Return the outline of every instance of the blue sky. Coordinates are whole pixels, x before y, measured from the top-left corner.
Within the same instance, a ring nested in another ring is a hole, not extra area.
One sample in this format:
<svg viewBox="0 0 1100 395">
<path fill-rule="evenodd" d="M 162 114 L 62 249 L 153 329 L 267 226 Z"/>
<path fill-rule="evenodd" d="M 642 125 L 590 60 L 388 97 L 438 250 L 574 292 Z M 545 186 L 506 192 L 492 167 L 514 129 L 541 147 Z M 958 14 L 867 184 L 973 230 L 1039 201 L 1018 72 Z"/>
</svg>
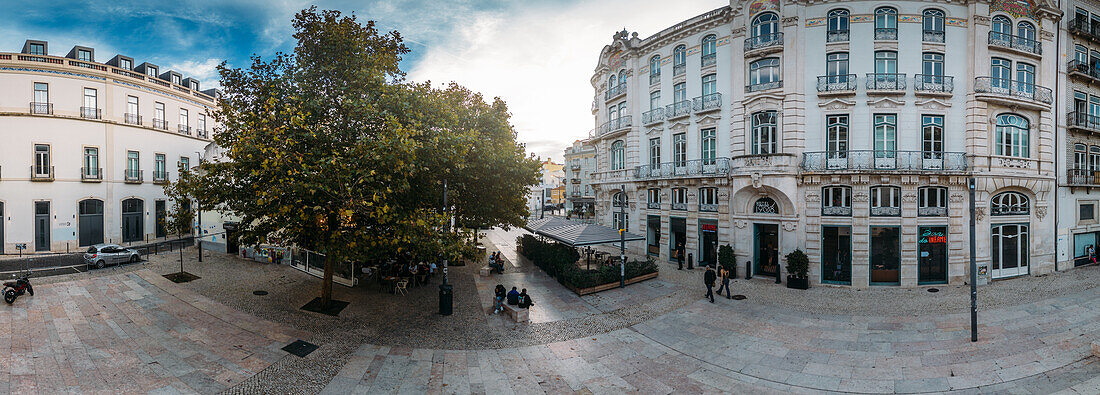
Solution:
<svg viewBox="0 0 1100 395">
<path fill-rule="evenodd" d="M 644 37 L 683 20 L 729 3 L 721 0 L 684 0 L 673 2 L 654 0 L 437 1 L 415 0 L 379 1 L 332 1 L 262 0 L 217 1 L 174 0 L 48 1 L 0 0 L 0 52 L 18 52 L 25 39 L 48 40 L 52 55 L 64 55 L 74 44 L 96 48 L 96 61 L 104 62 L 119 53 L 135 58 L 137 63 L 147 61 L 201 80 L 204 88 L 216 86 L 216 65 L 224 60 L 237 67 L 246 65 L 251 54 L 266 56 L 293 49 L 291 19 L 294 13 L 315 3 L 321 9 L 335 9 L 376 21 L 381 30 L 399 30 L 412 51 L 401 64 L 411 80 L 438 83 L 454 81 L 490 96 L 499 96 L 509 103 L 520 139 L 535 154 L 560 160 L 563 149 L 575 139 L 583 138 L 594 123 L 590 110 L 593 92 L 589 81 L 601 48 L 610 42 L 611 34 L 625 27 Z"/>
</svg>

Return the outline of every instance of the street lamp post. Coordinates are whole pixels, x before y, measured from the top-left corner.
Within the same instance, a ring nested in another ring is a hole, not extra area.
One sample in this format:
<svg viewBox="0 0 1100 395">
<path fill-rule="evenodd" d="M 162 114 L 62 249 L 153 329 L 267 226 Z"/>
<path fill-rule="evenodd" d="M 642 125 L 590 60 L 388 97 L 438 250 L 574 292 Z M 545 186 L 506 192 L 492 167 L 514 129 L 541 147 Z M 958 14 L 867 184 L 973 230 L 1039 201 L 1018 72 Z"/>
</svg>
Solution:
<svg viewBox="0 0 1100 395">
<path fill-rule="evenodd" d="M 620 235 L 620 288 L 625 288 L 625 232 L 626 234 L 625 208 L 627 201 L 625 190 L 625 186 L 621 185 L 621 189 L 619 201 L 620 205 L 619 231 Z"/>
<path fill-rule="evenodd" d="M 976 267 L 976 222 L 975 203 L 976 183 L 975 178 L 971 177 L 968 181 L 970 205 L 970 228 L 969 233 L 970 255 L 970 292 L 971 314 L 971 342 L 977 342 L 977 326 L 976 283 L 977 278 Z"/>
<path fill-rule="evenodd" d="M 439 312 L 441 315 L 448 316 L 452 314 L 453 286 L 448 283 L 448 260 L 445 254 L 442 261 L 442 282 L 439 286 Z M 447 180 L 443 179 L 443 211 L 446 217 L 449 211 L 448 209 L 447 188 Z M 447 218 L 444 225 L 444 233 L 449 233 L 450 229 L 450 218 Z"/>
</svg>

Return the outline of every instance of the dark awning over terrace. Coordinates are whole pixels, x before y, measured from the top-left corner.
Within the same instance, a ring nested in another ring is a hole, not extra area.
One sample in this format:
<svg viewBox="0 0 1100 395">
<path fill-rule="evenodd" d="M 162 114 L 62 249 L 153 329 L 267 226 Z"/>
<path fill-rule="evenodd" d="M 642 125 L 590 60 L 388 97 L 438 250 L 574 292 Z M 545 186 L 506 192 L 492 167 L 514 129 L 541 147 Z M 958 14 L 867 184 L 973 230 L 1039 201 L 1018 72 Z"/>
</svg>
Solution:
<svg viewBox="0 0 1100 395">
<path fill-rule="evenodd" d="M 558 218 L 547 218 L 530 222 L 526 228 L 534 233 L 574 247 L 587 246 L 620 242 L 619 230 L 613 228 L 594 224 L 584 224 Z M 625 236 L 625 241 L 635 241 L 644 240 L 644 237 L 627 232 Z"/>
</svg>

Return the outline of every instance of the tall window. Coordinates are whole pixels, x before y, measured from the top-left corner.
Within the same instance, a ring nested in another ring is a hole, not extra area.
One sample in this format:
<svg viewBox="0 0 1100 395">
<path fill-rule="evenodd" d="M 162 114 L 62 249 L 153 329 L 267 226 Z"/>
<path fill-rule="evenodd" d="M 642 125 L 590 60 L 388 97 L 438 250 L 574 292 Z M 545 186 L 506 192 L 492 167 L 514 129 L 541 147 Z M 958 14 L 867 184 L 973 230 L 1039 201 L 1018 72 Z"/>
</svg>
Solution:
<svg viewBox="0 0 1100 395">
<path fill-rule="evenodd" d="M 1016 88 L 1018 92 L 1030 93 L 1034 90 L 1035 72 L 1035 66 L 1026 63 L 1018 62 L 1017 65 L 1016 82 L 1017 86 Z"/>
<path fill-rule="evenodd" d="M 625 168 L 625 144 L 621 139 L 612 143 L 610 156 L 611 162 L 611 170 L 619 170 Z"/>
<path fill-rule="evenodd" d="M 1089 51 L 1087 47 L 1080 45 L 1075 45 L 1075 51 L 1074 60 L 1086 70 L 1090 64 L 1089 59 Z"/>
<path fill-rule="evenodd" d="M 880 186 L 871 188 L 871 216 L 901 216 L 900 203 L 901 188 L 892 186 Z"/>
<path fill-rule="evenodd" d="M 680 75 L 684 73 L 686 65 L 686 45 L 679 45 L 673 49 L 673 55 L 674 75 Z"/>
<path fill-rule="evenodd" d="M 831 115 L 826 118 L 827 127 L 826 148 L 830 159 L 839 159 L 847 157 L 848 145 L 848 132 L 849 130 L 848 115 Z"/>
<path fill-rule="evenodd" d="M 661 162 L 661 147 L 660 138 L 659 137 L 655 138 L 651 138 L 649 141 L 649 151 L 650 163 L 651 167 L 656 168 Z"/>
<path fill-rule="evenodd" d="M 838 9 L 829 11 L 827 15 L 828 19 L 827 42 L 840 42 L 849 40 L 849 26 L 850 22 L 849 18 L 850 14 L 848 10 Z"/>
<path fill-rule="evenodd" d="M 712 65 L 716 63 L 716 42 L 717 40 L 716 35 L 711 34 L 704 37 L 701 42 L 701 66 L 704 67 Z"/>
<path fill-rule="evenodd" d="M 672 188 L 673 208 L 681 210 L 687 209 L 682 205 L 686 205 L 687 201 L 687 188 Z"/>
<path fill-rule="evenodd" d="M 752 114 L 752 154 L 772 154 L 777 153 L 777 111 L 764 111 Z"/>
<path fill-rule="evenodd" d="M 703 165 L 714 165 L 716 162 L 716 128 L 701 129 L 701 156 Z"/>
<path fill-rule="evenodd" d="M 1085 144 L 1078 143 L 1074 145 L 1074 169 L 1084 170 L 1088 168 L 1087 152 L 1087 148 Z"/>
<path fill-rule="evenodd" d="M 681 133 L 673 135 L 673 159 L 675 167 L 682 167 L 686 165 L 686 133 Z"/>
<path fill-rule="evenodd" d="M 620 92 L 624 90 L 626 88 L 627 76 L 626 70 L 624 69 L 625 70 L 620 70 L 618 77 L 618 83 Z"/>
<path fill-rule="evenodd" d="M 750 70 L 749 77 L 750 85 L 755 86 L 751 91 L 763 89 L 769 89 L 773 87 L 779 87 L 778 83 L 781 79 L 779 71 L 779 58 L 766 58 L 750 63 Z"/>
<path fill-rule="evenodd" d="M 190 168 L 190 166 L 189 157 L 183 156 L 185 157 L 180 157 L 179 164 L 179 171 L 182 173 L 180 174 L 184 173 L 189 172 Z"/>
<path fill-rule="evenodd" d="M 887 7 L 882 7 L 875 10 L 875 34 L 874 38 L 877 40 L 897 40 L 897 13 L 896 9 Z"/>
<path fill-rule="evenodd" d="M 851 188 L 846 186 L 828 186 L 823 188 L 822 193 L 822 215 L 829 216 L 851 216 Z"/>
<path fill-rule="evenodd" d="M 86 178 L 98 178 L 99 174 L 98 155 L 98 148 L 94 147 L 84 147 L 83 173 Z"/>
<path fill-rule="evenodd" d="M 657 84 L 660 80 L 661 68 L 661 59 L 660 55 L 656 55 L 651 57 L 649 62 L 650 78 L 650 84 Z"/>
<path fill-rule="evenodd" d="M 49 103 L 49 98 L 48 83 L 39 83 L 35 82 L 34 85 L 34 100 L 36 104 L 44 104 Z"/>
<path fill-rule="evenodd" d="M 943 116 L 937 115 L 922 115 L 922 150 L 924 159 L 942 159 L 944 135 L 943 134 Z"/>
<path fill-rule="evenodd" d="M 944 29 L 945 15 L 943 11 L 932 9 L 924 11 L 923 16 L 923 41 L 930 42 L 944 42 Z"/>
<path fill-rule="evenodd" d="M 137 124 L 137 117 L 139 113 L 139 101 L 138 97 L 134 96 L 127 96 L 127 101 L 126 122 Z"/>
<path fill-rule="evenodd" d="M 752 37 L 763 37 L 771 35 L 778 32 L 778 17 L 775 13 L 767 12 L 755 17 L 752 23 Z"/>
<path fill-rule="evenodd" d="M 45 144 L 34 144 L 34 175 L 40 177 L 48 176 L 52 174 L 51 156 L 50 151 L 50 146 Z"/>
<path fill-rule="evenodd" d="M 1034 41 L 1036 38 L 1036 31 L 1035 26 L 1028 22 L 1020 21 L 1017 26 L 1017 36 L 1024 39 Z"/>
<path fill-rule="evenodd" d="M 90 88 L 83 88 L 83 106 L 81 110 L 81 116 L 85 118 L 97 119 L 99 118 L 98 99 L 96 89 Z"/>
<path fill-rule="evenodd" d="M 1012 79 L 1012 74 L 1011 61 L 1000 58 L 991 58 L 991 88 L 1008 89 Z"/>
<path fill-rule="evenodd" d="M 617 78 L 613 73 L 609 78 L 607 84 L 607 91 L 612 95 L 614 95 L 616 90 L 617 84 Z"/>
<path fill-rule="evenodd" d="M 673 88 L 674 90 L 674 103 L 679 103 L 688 100 L 687 96 L 686 87 L 686 83 L 680 82 L 682 83 L 675 84 Z"/>
<path fill-rule="evenodd" d="M 656 205 L 656 207 L 650 207 L 653 208 L 659 208 L 659 204 L 661 203 L 661 190 L 657 188 L 650 188 L 647 192 L 647 196 L 648 198 L 647 203 L 652 205 Z"/>
<path fill-rule="evenodd" d="M 1014 114 L 1003 114 L 996 117 L 996 154 L 999 155 L 1025 158 L 1029 157 L 1029 121 L 1021 116 Z"/>
<path fill-rule="evenodd" d="M 1093 145 L 1089 147 L 1088 161 L 1089 159 L 1089 169 L 1095 172 L 1100 170 L 1100 146 Z"/>
<path fill-rule="evenodd" d="M 205 114 L 199 114 L 198 119 L 198 123 L 197 128 L 198 126 L 199 133 L 203 134 L 203 137 L 205 137 L 206 131 L 206 119 Z"/>
<path fill-rule="evenodd" d="M 135 179 L 139 177 L 140 171 L 140 156 L 139 152 L 135 151 L 127 151 L 127 171 L 126 178 L 131 179 Z"/>
<path fill-rule="evenodd" d="M 162 179 L 166 178 L 166 158 L 165 154 L 159 153 L 154 154 L 154 179 Z"/>
<path fill-rule="evenodd" d="M 847 82 L 849 71 L 849 56 L 847 52 L 828 53 L 827 56 L 826 72 L 829 77 L 829 83 Z"/>
<path fill-rule="evenodd" d="M 653 110 L 657 109 L 661 107 L 660 102 L 660 95 L 661 93 L 659 89 L 650 93 L 649 102 L 649 110 Z"/>
<path fill-rule="evenodd" d="M 185 131 L 189 124 L 189 115 L 186 109 L 181 108 L 179 115 L 179 123 L 181 131 Z"/>
<path fill-rule="evenodd" d="M 944 187 L 922 187 L 918 189 L 918 216 L 946 216 L 948 203 L 947 198 L 947 193 L 948 189 Z"/>
<path fill-rule="evenodd" d="M 716 74 L 709 74 L 702 77 L 702 95 L 705 96 L 715 93 L 717 93 L 717 89 Z"/>
<path fill-rule="evenodd" d="M 154 102 L 154 128 L 167 129 L 166 119 L 165 108 L 164 104 L 159 102 Z"/>
<path fill-rule="evenodd" d="M 880 74 L 890 74 L 897 73 L 897 52 L 891 51 L 875 51 L 875 73 Z"/>
<path fill-rule="evenodd" d="M 708 212 L 717 212 L 717 188 L 709 187 L 699 188 L 699 211 Z"/>
<path fill-rule="evenodd" d="M 944 73 L 944 58 L 943 54 L 937 53 L 924 53 L 923 56 L 922 71 L 925 76 L 942 76 Z"/>
<path fill-rule="evenodd" d="M 897 118 L 896 114 L 874 114 L 874 142 L 875 156 L 878 158 L 893 158 L 896 150 L 896 138 Z"/>
</svg>

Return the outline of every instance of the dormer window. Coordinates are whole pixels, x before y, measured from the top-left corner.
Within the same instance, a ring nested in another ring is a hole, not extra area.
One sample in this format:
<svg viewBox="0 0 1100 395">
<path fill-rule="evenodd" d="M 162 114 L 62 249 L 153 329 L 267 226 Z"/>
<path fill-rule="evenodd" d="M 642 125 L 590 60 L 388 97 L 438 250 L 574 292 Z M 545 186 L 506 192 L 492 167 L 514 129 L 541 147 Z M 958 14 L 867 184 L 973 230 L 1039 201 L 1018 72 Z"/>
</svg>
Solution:
<svg viewBox="0 0 1100 395">
<path fill-rule="evenodd" d="M 180 76 L 176 75 L 172 75 L 172 76 L 171 80 L 173 84 L 180 85 L 180 80 L 181 82 Z"/>
<path fill-rule="evenodd" d="M 191 84 L 190 89 L 194 90 L 198 90 L 199 89 L 199 85 L 198 82 L 192 81 Z"/>
<path fill-rule="evenodd" d="M 127 70 L 132 70 L 132 63 L 130 60 L 124 59 L 119 59 L 119 68 L 121 68 Z"/>
<path fill-rule="evenodd" d="M 36 55 L 46 55 L 45 50 L 45 45 L 40 43 L 29 43 L 29 54 Z"/>
<path fill-rule="evenodd" d="M 92 52 L 88 50 L 84 50 L 82 49 L 77 51 L 77 59 L 82 61 L 89 62 L 93 61 L 92 56 Z"/>
<path fill-rule="evenodd" d="M 147 68 L 147 74 L 150 76 L 156 77 L 158 74 L 158 69 L 155 67 L 150 67 L 152 66 L 148 67 Z"/>
</svg>

